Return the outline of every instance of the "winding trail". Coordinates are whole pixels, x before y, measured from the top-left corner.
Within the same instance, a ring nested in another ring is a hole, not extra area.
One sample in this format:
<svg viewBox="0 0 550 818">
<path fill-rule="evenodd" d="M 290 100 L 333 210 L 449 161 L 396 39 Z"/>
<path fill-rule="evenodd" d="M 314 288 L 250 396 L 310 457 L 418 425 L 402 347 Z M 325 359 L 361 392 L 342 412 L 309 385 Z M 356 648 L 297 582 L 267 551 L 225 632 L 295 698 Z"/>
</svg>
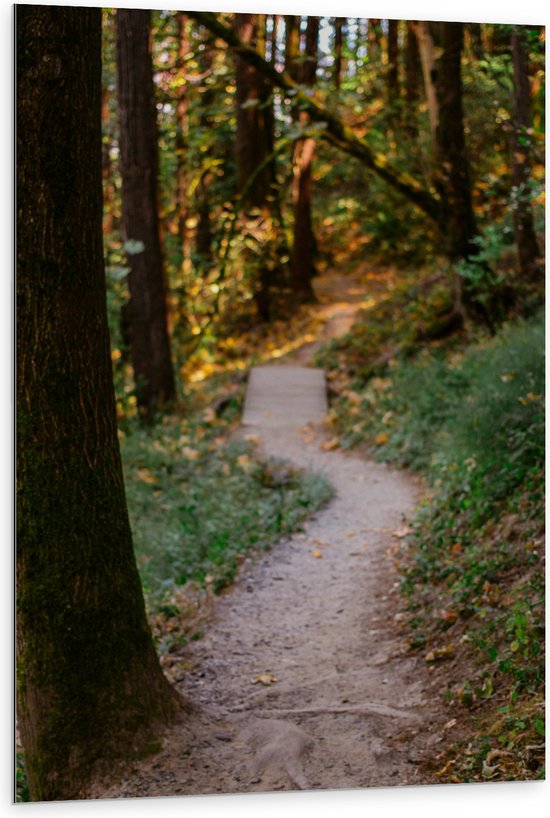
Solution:
<svg viewBox="0 0 550 818">
<path fill-rule="evenodd" d="M 278 365 L 254 370 L 244 415 L 241 434 L 260 438 L 265 453 L 326 474 L 335 488 L 335 497 L 307 523 L 305 530 L 279 543 L 271 552 L 247 561 L 234 587 L 215 601 L 213 616 L 203 637 L 185 648 L 186 666 L 178 687 L 194 709 L 185 722 L 169 730 L 160 753 L 138 765 L 131 775 L 101 793 L 102 797 L 252 792 L 321 788 L 350 788 L 423 783 L 418 764 L 440 739 L 442 717 L 430 695 L 430 675 L 423 660 L 407 653 L 398 628 L 397 585 L 390 552 L 420 493 L 411 476 L 340 450 L 324 450 L 322 372 Z M 311 356 L 309 352 L 293 361 L 301 364 Z"/>
</svg>

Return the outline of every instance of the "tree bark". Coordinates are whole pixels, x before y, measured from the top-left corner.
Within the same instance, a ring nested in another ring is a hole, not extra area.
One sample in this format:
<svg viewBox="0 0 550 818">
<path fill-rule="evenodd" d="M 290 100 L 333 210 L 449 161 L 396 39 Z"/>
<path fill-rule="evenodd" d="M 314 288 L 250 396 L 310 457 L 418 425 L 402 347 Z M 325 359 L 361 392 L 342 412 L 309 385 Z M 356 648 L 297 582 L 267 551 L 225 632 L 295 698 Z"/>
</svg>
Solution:
<svg viewBox="0 0 550 818">
<path fill-rule="evenodd" d="M 343 49 L 343 34 L 347 18 L 345 17 L 336 17 L 333 19 L 334 33 L 334 62 L 333 71 L 334 83 L 337 90 L 339 90 L 341 86 L 343 70 L 344 70 Z"/>
<path fill-rule="evenodd" d="M 381 20 L 370 18 L 368 20 L 367 40 L 368 48 L 368 60 L 372 63 L 380 60 L 381 44 L 382 35 Z"/>
<path fill-rule="evenodd" d="M 436 183 L 440 191 L 441 209 L 440 223 L 445 229 L 445 238 L 448 257 L 453 261 L 468 258 L 479 251 L 473 240 L 477 233 L 472 201 L 469 165 L 464 132 L 461 71 L 461 57 L 463 41 L 463 27 L 461 23 L 446 22 L 441 24 L 441 54 L 435 68 L 437 101 L 439 114 L 436 132 Z"/>
<path fill-rule="evenodd" d="M 257 69 L 237 54 L 235 61 L 236 73 L 237 133 L 236 138 L 236 148 L 239 192 L 243 193 L 252 176 L 256 174 L 253 183 L 248 186 L 246 196 L 247 202 L 250 206 L 263 208 L 271 192 L 274 181 L 272 164 L 267 162 L 258 173 L 258 169 L 271 152 L 273 141 L 269 126 L 269 118 L 266 119 L 266 105 L 270 92 L 269 84 Z M 236 14 L 234 20 L 234 31 L 241 41 L 255 48 L 260 34 L 259 29 L 258 15 L 248 14 Z"/>
<path fill-rule="evenodd" d="M 316 243 L 312 225 L 311 204 L 312 166 L 315 149 L 315 140 L 312 136 L 297 141 L 294 149 L 292 198 L 293 204 L 293 242 L 291 256 L 292 286 L 294 293 L 300 301 L 314 300 L 312 279 L 316 273 L 314 258 Z M 318 39 L 319 33 L 319 17 L 309 16 L 306 29 L 305 48 L 302 61 L 297 75 L 301 85 L 313 87 L 316 80 Z M 303 111 L 299 115 L 299 121 L 305 126 L 309 119 L 307 112 Z"/>
<path fill-rule="evenodd" d="M 405 101 L 406 109 L 405 128 L 412 138 L 418 137 L 418 103 L 420 96 L 420 74 L 421 70 L 419 50 L 415 32 L 412 21 L 406 21 L 407 28 L 405 48 Z"/>
<path fill-rule="evenodd" d="M 394 107 L 399 97 L 399 73 L 398 50 L 398 33 L 399 21 L 395 20 L 388 20 L 388 28 L 387 51 L 388 62 L 386 83 L 387 81 L 387 97 L 389 106 Z"/>
<path fill-rule="evenodd" d="M 178 40 L 177 63 L 176 68 L 181 78 L 181 83 L 178 87 L 178 98 L 176 104 L 176 137 L 175 142 L 177 167 L 176 174 L 176 209 L 178 229 L 178 233 L 181 243 L 181 253 L 184 261 L 187 255 L 188 238 L 186 225 L 189 213 L 186 191 L 187 186 L 185 156 L 188 137 L 188 99 L 187 84 L 185 78 L 185 61 L 189 51 L 188 24 L 188 15 L 180 10 L 177 14 Z"/>
<path fill-rule="evenodd" d="M 17 256 L 18 441 L 17 454 L 17 664 L 18 720 L 33 801 L 80 798 L 92 773 L 108 773 L 116 759 L 129 759 L 157 734 L 158 725 L 175 716 L 177 699 L 162 674 L 151 639 L 131 540 L 118 444 L 107 319 L 101 224 L 101 9 L 23 5 L 17 7 L 17 175 L 18 195 Z"/>
<path fill-rule="evenodd" d="M 513 215 L 516 246 L 520 273 L 527 282 L 535 282 L 540 276 L 541 272 L 539 259 L 540 253 L 534 227 L 533 214 L 530 199 L 529 185 L 530 169 L 530 141 L 529 130 L 532 126 L 531 115 L 531 94 L 529 74 L 529 59 L 525 36 L 525 28 L 521 26 L 513 26 L 511 39 L 514 79 L 513 107 L 514 113 L 512 144 L 512 180 L 514 192 Z"/>
<path fill-rule="evenodd" d="M 262 213 L 265 229 L 271 233 L 269 243 L 276 244 L 280 239 L 275 213 L 278 205 L 275 195 L 275 172 L 274 159 L 269 159 L 273 152 L 273 115 L 269 100 L 272 90 L 269 74 L 264 74 L 248 61 L 237 53 L 235 57 L 236 83 L 237 125 L 236 147 L 238 189 L 248 210 L 255 208 Z M 259 269 L 255 272 L 254 295 L 259 318 L 264 321 L 270 320 L 272 312 L 272 292 L 280 273 L 267 258 L 260 259 Z M 261 30 L 259 15 L 247 14 L 234 14 L 233 31 L 242 43 L 255 49 L 259 46 L 265 55 L 265 32 Z M 264 64 L 274 71 L 271 65 L 256 51 Z"/>
<path fill-rule="evenodd" d="M 158 141 L 150 43 L 150 11 L 119 9 L 117 13 L 117 72 L 120 136 L 123 223 L 126 241 L 141 243 L 128 252 L 130 302 L 129 303 L 130 343 L 138 408 L 143 419 L 152 422 L 155 414 L 175 398 L 175 386 L 167 324 L 166 288 L 159 229 L 158 206 Z"/>
<path fill-rule="evenodd" d="M 435 145 L 437 139 L 436 134 L 439 117 L 439 106 L 437 93 L 434 80 L 436 68 L 435 65 L 435 57 L 433 37 L 431 32 L 429 23 L 422 21 L 415 21 L 411 23 L 414 29 L 417 39 L 421 63 L 432 138 L 432 143 Z"/>
</svg>

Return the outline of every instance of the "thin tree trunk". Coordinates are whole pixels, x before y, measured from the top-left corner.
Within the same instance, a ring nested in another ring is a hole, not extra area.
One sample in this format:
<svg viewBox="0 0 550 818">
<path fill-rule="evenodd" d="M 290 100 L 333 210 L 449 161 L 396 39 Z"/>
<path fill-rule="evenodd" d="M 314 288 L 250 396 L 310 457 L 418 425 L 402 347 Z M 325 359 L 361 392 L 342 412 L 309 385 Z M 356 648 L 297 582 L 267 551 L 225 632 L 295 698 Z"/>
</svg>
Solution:
<svg viewBox="0 0 550 818">
<path fill-rule="evenodd" d="M 343 55 L 343 34 L 347 18 L 343 17 L 336 17 L 333 19 L 334 33 L 334 61 L 333 72 L 334 82 L 336 89 L 340 89 L 341 85 L 344 66 Z"/>
<path fill-rule="evenodd" d="M 272 142 L 264 107 L 269 95 L 269 85 L 256 69 L 240 56 L 236 56 L 236 81 L 237 127 L 236 144 L 238 179 L 238 186 L 240 193 L 246 188 L 251 177 L 256 174 L 252 185 L 248 185 L 247 199 L 249 205 L 262 208 L 270 194 L 273 183 L 272 164 L 265 164 L 260 172 L 256 171 L 269 155 Z M 258 15 L 248 14 L 236 14 L 234 20 L 234 31 L 244 43 L 256 47 L 259 38 Z"/>
<path fill-rule="evenodd" d="M 187 84 L 185 80 L 185 61 L 189 51 L 188 24 L 188 15 L 180 10 L 177 14 L 178 37 L 177 70 L 182 80 L 178 88 L 178 98 L 176 104 L 176 137 L 175 142 L 177 167 L 176 174 L 176 206 L 178 233 L 181 243 L 181 251 L 183 259 L 186 260 L 188 239 L 186 225 L 189 214 L 186 192 L 187 185 L 185 156 L 188 137 L 188 99 Z"/>
<path fill-rule="evenodd" d="M 388 62 L 387 73 L 387 96 L 389 107 L 395 107 L 399 97 L 399 73 L 398 50 L 398 41 L 399 21 L 395 20 L 388 20 L 388 28 L 387 51 Z"/>
<path fill-rule="evenodd" d="M 368 58 L 370 63 L 379 62 L 380 60 L 382 32 L 381 25 L 381 20 L 369 18 L 368 21 L 367 40 L 368 50 Z"/>
<path fill-rule="evenodd" d="M 314 258 L 316 244 L 313 229 L 311 211 L 311 182 L 312 166 L 315 149 L 315 140 L 311 137 L 297 141 L 294 149 L 292 198 L 293 208 L 293 244 L 291 254 L 292 288 L 296 296 L 302 301 L 312 300 L 314 296 L 311 282 L 316 272 Z M 296 72 L 301 85 L 314 87 L 316 79 L 319 17 L 308 16 L 304 52 L 302 56 L 303 60 Z M 303 111 L 299 115 L 299 121 L 305 126 L 309 120 L 308 113 Z"/>
<path fill-rule="evenodd" d="M 417 40 L 412 21 L 407 21 L 407 28 L 405 48 L 405 93 L 406 115 L 405 126 L 407 131 L 413 139 L 418 136 L 418 103 L 420 96 L 420 74 L 421 70 L 419 53 Z"/>
<path fill-rule="evenodd" d="M 514 194 L 513 214 L 515 238 L 520 272 L 526 281 L 536 281 L 541 273 L 539 258 L 540 252 L 535 232 L 529 189 L 530 165 L 530 141 L 529 130 L 532 126 L 531 115 L 531 92 L 529 76 L 529 60 L 525 37 L 525 29 L 520 26 L 513 26 L 511 41 L 514 75 L 514 91 L 513 98 L 514 116 L 512 142 L 512 179 Z"/>
<path fill-rule="evenodd" d="M 18 196 L 17 269 L 18 429 L 17 468 L 17 622 L 18 720 L 32 800 L 79 799 L 93 773 L 108 776 L 118 758 L 129 760 L 156 736 L 159 724 L 176 716 L 176 698 L 160 670 L 147 621 L 128 520 L 118 442 L 107 320 L 101 222 L 101 9 L 23 5 L 17 7 L 17 167 Z"/>
<path fill-rule="evenodd" d="M 237 54 L 235 58 L 236 76 L 237 130 L 236 143 L 238 190 L 245 198 L 245 204 L 250 208 L 256 208 L 264 213 L 266 222 L 273 224 L 273 213 L 270 201 L 274 188 L 274 163 L 268 159 L 273 149 L 273 118 L 270 114 L 268 102 L 271 91 L 270 83 L 254 66 Z M 269 321 L 272 310 L 272 290 L 275 273 L 262 263 L 257 273 L 255 284 L 255 300 L 259 316 L 264 321 Z M 233 30 L 240 40 L 256 49 L 260 48 L 264 54 L 264 34 L 260 29 L 259 15 L 247 14 L 235 14 Z"/>
<path fill-rule="evenodd" d="M 150 11 L 119 9 L 117 13 L 117 65 L 123 212 L 125 239 L 133 243 L 128 252 L 130 302 L 129 303 L 130 343 L 138 408 L 143 418 L 149 421 L 176 396 L 167 325 L 166 291 L 158 220 L 158 181 L 157 129 L 150 45 Z"/>
<path fill-rule="evenodd" d="M 453 263 L 477 255 L 479 249 L 474 240 L 478 236 L 472 200 L 469 165 L 465 140 L 462 97 L 461 58 L 463 43 L 463 23 L 445 22 L 441 26 L 441 54 L 435 68 L 437 98 L 439 114 L 436 132 L 436 171 L 435 182 L 440 194 L 441 208 L 440 223 L 447 256 Z M 465 314 L 469 307 L 461 275 L 454 273 L 455 310 Z"/>
<path fill-rule="evenodd" d="M 432 142 L 435 146 L 436 140 L 436 134 L 439 118 L 439 106 L 437 93 L 434 80 L 435 70 L 435 56 L 433 39 L 429 22 L 415 21 L 410 24 L 413 26 L 417 39 L 420 56 L 431 131 L 432 137 Z"/>
</svg>

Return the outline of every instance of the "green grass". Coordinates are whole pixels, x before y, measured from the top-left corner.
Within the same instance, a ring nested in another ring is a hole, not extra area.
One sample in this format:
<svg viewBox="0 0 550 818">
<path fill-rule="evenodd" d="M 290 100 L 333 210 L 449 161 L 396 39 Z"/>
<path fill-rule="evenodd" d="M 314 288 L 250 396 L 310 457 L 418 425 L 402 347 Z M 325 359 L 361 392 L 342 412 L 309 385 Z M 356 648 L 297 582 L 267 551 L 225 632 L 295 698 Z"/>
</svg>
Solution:
<svg viewBox="0 0 550 818">
<path fill-rule="evenodd" d="M 304 518 L 318 508 L 331 496 L 332 490 L 324 477 L 302 472 L 283 462 L 258 458 L 253 443 L 243 440 L 230 440 L 218 425 L 194 425 L 170 418 L 152 430 L 143 430 L 134 425 L 121 441 L 127 499 L 138 566 L 149 604 L 155 606 L 176 586 L 190 581 L 211 585 L 217 592 L 232 580 L 242 556 L 252 549 L 266 549 L 284 535 L 298 528 Z"/>
<path fill-rule="evenodd" d="M 482 338 L 467 346 L 462 336 L 435 344 L 417 345 L 416 354 L 397 355 L 380 369 L 372 370 L 372 340 L 384 336 L 388 328 L 363 322 L 338 349 L 328 349 L 334 371 L 350 373 L 332 406 L 333 426 L 345 448 L 359 445 L 373 457 L 421 472 L 427 479 L 428 493 L 411 524 L 412 532 L 402 546 L 400 561 L 401 585 L 408 614 L 407 624 L 411 649 L 427 653 L 448 644 L 463 671 L 462 683 L 440 692 L 462 723 L 471 715 L 471 736 L 447 754 L 450 772 L 434 780 L 487 780 L 488 769 L 492 779 L 541 778 L 543 758 L 539 748 L 543 726 L 540 715 L 544 686 L 544 495 L 545 417 L 544 315 L 504 326 L 494 339 Z M 508 752 L 494 769 L 483 762 L 500 748 Z M 482 732 L 476 726 L 482 713 L 487 718 Z M 499 703 L 508 709 L 506 719 L 497 712 Z M 391 310 L 390 302 L 384 308 L 384 321 Z"/>
</svg>

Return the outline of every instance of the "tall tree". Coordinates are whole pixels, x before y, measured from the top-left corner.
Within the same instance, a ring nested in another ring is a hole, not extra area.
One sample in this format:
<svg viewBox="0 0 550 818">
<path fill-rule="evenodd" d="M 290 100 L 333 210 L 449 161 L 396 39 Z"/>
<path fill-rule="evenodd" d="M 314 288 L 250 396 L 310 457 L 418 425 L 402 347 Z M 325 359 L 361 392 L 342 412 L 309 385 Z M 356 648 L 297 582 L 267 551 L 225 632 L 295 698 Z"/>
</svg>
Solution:
<svg viewBox="0 0 550 818">
<path fill-rule="evenodd" d="M 343 17 L 333 17 L 334 37 L 334 53 L 333 76 L 336 89 L 341 88 L 342 77 L 344 69 L 343 46 L 344 34 L 347 18 Z"/>
<path fill-rule="evenodd" d="M 142 750 L 160 724 L 176 715 L 177 699 L 162 674 L 151 640 L 134 554 L 126 507 L 118 442 L 108 333 L 102 241 L 101 138 L 101 9 L 23 5 L 17 7 L 17 260 L 18 436 L 17 459 L 17 623 L 18 717 L 32 800 L 77 799 L 93 771 L 105 773 L 116 759 Z"/>
<path fill-rule="evenodd" d="M 159 229 L 158 206 L 158 140 L 150 39 L 151 11 L 119 9 L 117 13 L 117 82 L 120 128 L 120 164 L 122 180 L 122 213 L 130 271 L 128 279 L 130 298 L 127 317 L 130 330 L 130 344 L 138 408 L 143 418 L 151 422 L 156 413 L 175 398 L 175 386 L 167 324 L 166 287 Z"/>
<path fill-rule="evenodd" d="M 188 93 L 188 86 L 185 75 L 186 60 L 189 54 L 189 22 L 187 14 L 182 11 L 177 11 L 177 33 L 178 41 L 176 63 L 176 70 L 179 76 L 178 95 L 176 106 L 176 137 L 175 144 L 177 168 L 176 173 L 176 208 L 178 228 L 178 233 L 182 248 L 182 258 L 186 258 L 187 238 L 187 230 L 186 225 L 189 212 L 186 189 L 187 185 L 185 158 L 189 127 L 188 122 L 188 110 L 189 106 Z"/>
<path fill-rule="evenodd" d="M 452 22 L 437 23 L 437 40 L 440 51 L 434 70 L 438 112 L 435 140 L 436 168 L 434 180 L 440 195 L 440 225 L 447 256 L 453 262 L 471 258 L 479 254 L 475 240 L 478 235 L 473 207 L 469 164 L 465 136 L 462 92 L 461 61 L 463 42 L 463 24 Z M 474 307 L 460 274 L 454 272 L 455 312 L 466 314 Z M 491 322 L 486 307 L 478 303 L 475 308 L 480 310 L 485 320 Z"/>
<path fill-rule="evenodd" d="M 235 60 L 236 76 L 237 129 L 236 143 L 237 165 L 239 192 L 246 191 L 246 200 L 249 205 L 261 208 L 265 206 L 274 184 L 273 165 L 267 160 L 272 150 L 273 138 L 265 113 L 271 89 L 265 78 L 245 60 L 238 55 Z M 245 43 L 255 47 L 263 43 L 263 34 L 258 14 L 235 14 L 233 26 L 235 33 Z"/>
<path fill-rule="evenodd" d="M 398 42 L 399 24 L 399 20 L 388 20 L 387 55 L 388 60 L 386 81 L 387 85 L 387 99 L 390 107 L 394 107 L 399 97 L 399 64 L 398 60 L 399 54 Z"/>
<path fill-rule="evenodd" d="M 269 100 L 272 89 L 269 81 L 248 62 L 237 54 L 235 60 L 237 121 L 236 147 L 238 188 L 246 206 L 263 212 L 265 225 L 274 225 L 273 213 L 274 161 L 270 158 L 273 151 L 273 119 L 269 109 Z M 262 320 L 269 320 L 272 310 L 272 289 L 276 272 L 261 260 L 255 284 L 255 297 L 258 313 Z M 233 30 L 241 41 L 261 51 L 265 43 L 265 35 L 258 15 L 242 13 L 234 15 Z"/>
<path fill-rule="evenodd" d="M 418 101 L 420 97 L 420 73 L 421 71 L 419 51 L 413 21 L 407 21 L 405 48 L 405 98 L 406 112 L 405 127 L 407 131 L 412 137 L 416 137 L 418 133 Z"/>
<path fill-rule="evenodd" d="M 311 201 L 312 167 L 315 148 L 315 139 L 310 136 L 296 142 L 293 161 L 293 184 L 292 191 L 293 213 L 293 241 L 291 255 L 292 287 L 295 294 L 300 300 L 309 300 L 313 298 L 312 279 L 316 272 L 314 258 L 316 244 L 313 229 L 311 210 Z M 295 76 L 302 86 L 311 87 L 315 86 L 318 59 L 317 55 L 319 31 L 319 17 L 309 16 L 307 20 L 304 49 L 299 62 L 294 65 Z M 297 117 L 305 127 L 310 119 L 306 111 L 301 111 Z"/>
<path fill-rule="evenodd" d="M 439 106 L 435 84 L 434 80 L 436 69 L 435 47 L 430 23 L 425 21 L 415 21 L 410 23 L 413 27 L 417 38 L 421 64 L 431 132 L 433 144 L 435 145 L 439 114 Z"/>
<path fill-rule="evenodd" d="M 513 107 L 514 112 L 512 140 L 512 180 L 514 191 L 514 203 L 513 214 L 515 238 L 520 271 L 526 281 L 532 281 L 540 275 L 540 252 L 534 226 L 533 213 L 530 200 L 529 182 L 530 174 L 530 130 L 532 126 L 531 107 L 531 93 L 529 73 L 529 58 L 527 42 L 527 28 L 513 25 L 511 39 L 514 82 Z"/>
</svg>

